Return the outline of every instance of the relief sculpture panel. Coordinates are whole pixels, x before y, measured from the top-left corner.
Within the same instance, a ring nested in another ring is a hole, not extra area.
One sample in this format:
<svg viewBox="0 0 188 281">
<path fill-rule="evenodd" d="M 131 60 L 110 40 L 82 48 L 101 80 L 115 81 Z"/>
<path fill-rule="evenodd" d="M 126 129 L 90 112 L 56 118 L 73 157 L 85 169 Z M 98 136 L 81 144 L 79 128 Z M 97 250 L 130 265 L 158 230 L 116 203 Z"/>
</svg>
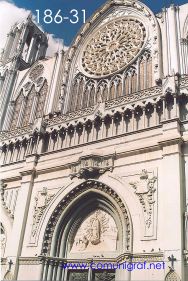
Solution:
<svg viewBox="0 0 188 281">
<path fill-rule="evenodd" d="M 111 251 L 115 251 L 117 247 L 117 236 L 118 232 L 116 224 L 113 218 L 107 213 L 101 210 L 96 210 L 96 211 L 90 214 L 82 223 L 78 229 L 74 238 L 73 244 L 71 249 L 71 253 L 84 252 L 92 252 Z"/>
</svg>

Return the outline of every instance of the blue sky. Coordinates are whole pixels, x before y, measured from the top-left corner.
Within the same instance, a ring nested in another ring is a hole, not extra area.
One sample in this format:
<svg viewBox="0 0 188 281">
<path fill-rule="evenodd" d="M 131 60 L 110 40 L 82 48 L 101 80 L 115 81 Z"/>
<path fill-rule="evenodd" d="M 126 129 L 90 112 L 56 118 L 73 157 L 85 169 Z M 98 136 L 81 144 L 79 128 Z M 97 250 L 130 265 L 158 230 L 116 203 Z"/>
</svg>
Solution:
<svg viewBox="0 0 188 281">
<path fill-rule="evenodd" d="M 43 27 L 46 32 L 54 34 L 58 38 L 63 38 L 65 45 L 69 46 L 71 42 L 76 34 L 83 23 L 83 14 L 82 10 L 85 9 L 86 13 L 86 19 L 91 16 L 93 12 L 106 2 L 106 0 L 13 0 L 14 4 L 20 8 L 24 8 L 32 11 L 35 16 L 36 14 L 36 10 L 40 10 L 40 23 Z M 69 22 L 69 20 L 65 20 L 60 24 L 53 23 L 47 24 L 44 23 L 41 16 L 45 9 L 51 9 L 55 15 L 61 8 L 61 14 L 64 18 L 66 16 L 73 20 L 77 19 L 75 17 L 71 18 L 70 11 L 74 9 L 78 10 L 80 19 L 78 23 L 74 24 Z M 150 7 L 153 12 L 156 13 L 160 11 L 162 7 L 171 5 L 169 3 L 174 3 L 175 5 L 179 5 L 187 3 L 187 0 L 173 0 L 175 1 L 169 0 L 145 0 L 141 2 L 143 2 Z"/>
</svg>

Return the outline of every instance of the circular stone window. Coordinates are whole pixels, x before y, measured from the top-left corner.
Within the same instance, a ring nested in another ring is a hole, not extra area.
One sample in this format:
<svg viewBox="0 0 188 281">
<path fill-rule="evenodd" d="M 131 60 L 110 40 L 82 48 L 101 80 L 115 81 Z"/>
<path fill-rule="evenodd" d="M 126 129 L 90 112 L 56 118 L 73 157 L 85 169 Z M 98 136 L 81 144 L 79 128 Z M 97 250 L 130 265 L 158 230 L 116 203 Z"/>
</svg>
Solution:
<svg viewBox="0 0 188 281">
<path fill-rule="evenodd" d="M 97 32 L 93 34 L 92 39 L 86 44 L 82 53 L 81 61 L 81 65 L 84 72 L 89 76 L 94 77 L 98 77 L 107 76 L 121 70 L 130 64 L 136 57 L 141 50 L 144 44 L 146 35 L 146 30 L 143 24 L 139 20 L 131 18 L 121 18 L 109 22 L 101 27 Z"/>
</svg>

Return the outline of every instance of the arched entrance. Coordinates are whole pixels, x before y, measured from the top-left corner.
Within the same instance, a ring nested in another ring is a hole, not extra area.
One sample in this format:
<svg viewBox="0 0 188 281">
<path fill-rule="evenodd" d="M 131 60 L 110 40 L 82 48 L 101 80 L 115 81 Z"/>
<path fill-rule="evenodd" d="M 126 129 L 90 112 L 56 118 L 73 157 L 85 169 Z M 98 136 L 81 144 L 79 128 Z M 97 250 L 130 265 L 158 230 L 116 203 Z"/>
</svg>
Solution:
<svg viewBox="0 0 188 281">
<path fill-rule="evenodd" d="M 132 241 L 131 220 L 126 206 L 116 192 L 104 184 L 97 181 L 89 180 L 80 185 L 67 194 L 53 212 L 46 228 L 42 252 L 44 256 L 44 266 L 42 280 L 64 280 L 68 281 L 73 280 L 115 280 L 118 259 L 124 255 L 128 257 L 132 247 Z"/>
</svg>

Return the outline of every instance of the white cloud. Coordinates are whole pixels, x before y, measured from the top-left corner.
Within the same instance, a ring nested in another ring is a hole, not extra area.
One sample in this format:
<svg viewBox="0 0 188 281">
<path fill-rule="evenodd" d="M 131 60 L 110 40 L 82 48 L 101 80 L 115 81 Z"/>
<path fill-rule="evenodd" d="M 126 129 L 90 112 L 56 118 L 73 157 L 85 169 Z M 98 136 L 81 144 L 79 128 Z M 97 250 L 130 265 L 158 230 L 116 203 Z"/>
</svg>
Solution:
<svg viewBox="0 0 188 281">
<path fill-rule="evenodd" d="M 5 46 L 7 35 L 7 34 L 10 30 L 11 26 L 15 24 L 16 22 L 20 22 L 24 20 L 29 15 L 30 11 L 23 8 L 20 8 L 16 6 L 12 0 L 6 0 L 0 1 L 0 53 Z M 55 52 L 63 47 L 63 40 L 61 39 L 55 38 L 54 34 L 49 34 L 49 45 L 47 53 L 48 56 L 52 56 Z"/>
</svg>

